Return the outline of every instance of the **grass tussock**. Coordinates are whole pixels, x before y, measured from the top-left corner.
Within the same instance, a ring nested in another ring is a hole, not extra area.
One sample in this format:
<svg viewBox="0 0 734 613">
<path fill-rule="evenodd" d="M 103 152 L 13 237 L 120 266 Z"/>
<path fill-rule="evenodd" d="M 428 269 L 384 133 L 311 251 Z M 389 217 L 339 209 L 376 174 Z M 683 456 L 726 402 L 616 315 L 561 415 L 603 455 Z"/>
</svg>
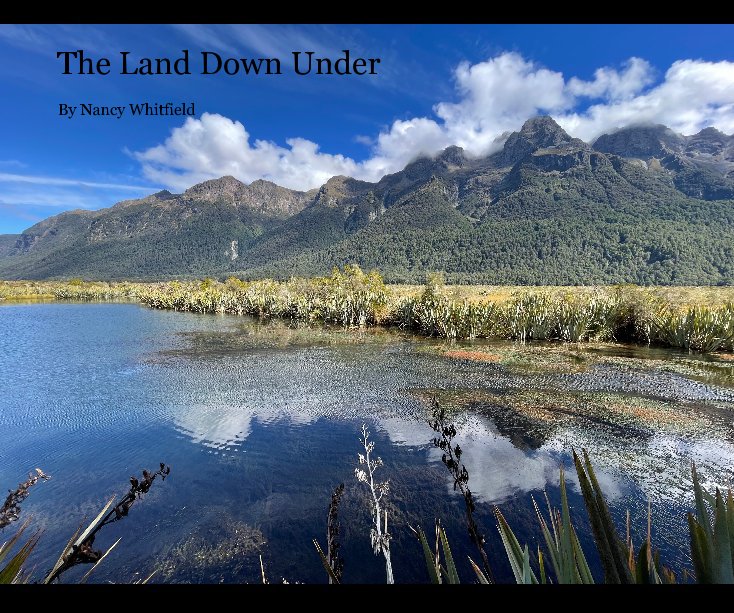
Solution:
<svg viewBox="0 0 734 613">
<path fill-rule="evenodd" d="M 231 277 L 224 282 L 214 280 L 147 283 L 118 283 L 92 282 L 75 279 L 65 282 L 0 282 L 0 301 L 35 299 L 97 301 L 133 300 L 152 308 L 204 313 L 222 313 L 284 319 L 308 323 L 328 323 L 357 328 L 378 325 L 391 325 L 423 335 L 451 339 L 505 339 L 523 343 L 537 341 L 587 342 L 620 341 L 676 347 L 687 351 L 734 352 L 734 288 L 655 288 L 630 285 L 583 287 L 532 287 L 446 286 L 440 275 L 429 275 L 425 286 L 388 286 L 377 271 L 365 273 L 357 266 L 345 266 L 343 270 L 334 269 L 330 276 L 292 279 L 282 282 L 271 280 L 244 281 Z"/>
</svg>

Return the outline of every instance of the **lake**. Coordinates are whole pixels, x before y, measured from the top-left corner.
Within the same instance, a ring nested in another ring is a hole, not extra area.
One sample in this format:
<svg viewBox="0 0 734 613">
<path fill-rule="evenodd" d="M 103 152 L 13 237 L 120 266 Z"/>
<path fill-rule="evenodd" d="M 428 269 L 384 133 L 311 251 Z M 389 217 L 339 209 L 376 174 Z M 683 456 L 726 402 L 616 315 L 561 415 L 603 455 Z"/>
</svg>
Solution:
<svg viewBox="0 0 734 613">
<path fill-rule="evenodd" d="M 384 560 L 371 553 L 367 488 L 355 479 L 361 424 L 367 424 L 384 465 L 375 476 L 391 481 L 387 499 L 395 582 L 427 582 L 423 553 L 409 526 L 422 526 L 430 536 L 436 517 L 445 525 L 463 582 L 475 581 L 466 556 L 479 560 L 464 523 L 464 502 L 432 442 L 430 399 L 435 396 L 449 410 L 477 501 L 477 521 L 487 538 L 489 557 L 499 581 L 513 580 L 498 534 L 492 508 L 498 504 L 521 541 L 534 551 L 539 540 L 531 496 L 542 503 L 544 488 L 557 505 L 559 465 L 567 467 L 572 511 L 597 578 L 601 578 L 570 456 L 572 448 L 587 448 L 620 528 L 629 509 L 636 544 L 644 538 L 649 500 L 653 518 L 653 541 L 663 560 L 677 572 L 690 567 L 685 511 L 692 509 L 690 463 L 694 459 L 706 486 L 727 486 L 734 475 L 734 363 L 724 358 L 692 356 L 669 350 L 625 346 L 521 345 L 478 341 L 452 344 L 395 331 L 290 327 L 282 321 L 260 322 L 250 318 L 150 310 L 135 304 L 36 303 L 0 305 L 0 486 L 11 489 L 37 466 L 53 477 L 33 488 L 21 511 L 44 533 L 30 561 L 38 578 L 50 567 L 82 520 L 93 518 L 112 494 L 125 494 L 129 478 L 165 461 L 173 471 L 132 507 L 129 516 L 102 529 L 94 546 L 103 547 L 123 539 L 91 577 L 91 582 L 129 582 L 156 573 L 151 582 L 260 582 L 260 555 L 269 581 L 324 583 L 326 576 L 311 539 L 325 547 L 327 509 L 333 488 L 343 482 L 346 489 L 339 511 L 345 582 L 384 582 Z M 62 581 L 76 581 L 88 567 L 67 572 Z M 14 533 L 15 524 L 0 532 L 0 542 Z"/>
</svg>

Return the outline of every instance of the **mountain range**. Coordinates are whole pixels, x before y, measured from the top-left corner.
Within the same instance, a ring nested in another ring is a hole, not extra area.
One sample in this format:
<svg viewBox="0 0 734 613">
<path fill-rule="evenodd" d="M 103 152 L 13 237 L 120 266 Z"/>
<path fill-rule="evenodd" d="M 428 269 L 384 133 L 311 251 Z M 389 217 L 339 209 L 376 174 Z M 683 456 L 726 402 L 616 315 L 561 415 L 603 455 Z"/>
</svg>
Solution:
<svg viewBox="0 0 734 613">
<path fill-rule="evenodd" d="M 470 157 L 460 147 L 450 146 L 434 157 L 422 157 L 373 184 L 340 175 L 309 192 L 294 191 L 260 179 L 248 185 L 230 176 L 198 184 L 178 195 L 164 190 L 144 198 L 120 202 L 106 209 L 68 211 L 39 222 L 18 235 L 0 235 L 0 279 L 82 278 L 94 279 L 153 279 L 235 275 L 244 278 L 305 276 L 328 273 L 332 267 L 355 262 L 365 269 L 378 268 L 390 282 L 422 282 L 427 271 L 443 271 L 450 282 L 545 284 L 633 283 L 690 285 L 734 283 L 734 138 L 710 127 L 692 136 L 679 135 L 662 125 L 629 127 L 600 137 L 590 144 L 569 136 L 550 116 L 530 118 L 519 131 L 508 135 L 501 150 L 484 157 Z"/>
</svg>

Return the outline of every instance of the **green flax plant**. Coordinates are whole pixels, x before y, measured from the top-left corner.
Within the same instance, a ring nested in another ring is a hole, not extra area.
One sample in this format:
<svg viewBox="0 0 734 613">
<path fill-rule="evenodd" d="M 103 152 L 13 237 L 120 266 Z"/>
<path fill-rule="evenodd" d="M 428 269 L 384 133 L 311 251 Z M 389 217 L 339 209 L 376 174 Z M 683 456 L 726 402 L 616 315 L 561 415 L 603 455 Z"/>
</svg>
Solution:
<svg viewBox="0 0 734 613">
<path fill-rule="evenodd" d="M 308 322 L 317 321 L 340 324 L 349 327 L 362 327 L 381 323 L 388 318 L 390 294 L 378 272 L 364 273 L 359 267 L 347 265 L 342 272 L 335 268 L 330 277 L 318 277 L 311 279 L 292 279 L 288 282 L 282 283 L 267 279 L 258 281 L 246 282 L 231 278 L 223 284 L 208 280 L 198 284 L 173 282 L 150 288 L 139 297 L 142 303 L 152 308 L 169 309 L 202 313 L 227 313 L 239 315 L 250 315 L 263 318 L 284 318 Z"/>
<path fill-rule="evenodd" d="M 734 303 L 714 307 L 702 305 L 674 308 L 656 290 L 634 287 L 620 286 L 582 291 L 525 290 L 513 293 L 506 302 L 455 297 L 461 292 L 447 290 L 438 276 L 430 276 L 420 294 L 399 297 L 386 285 L 377 271 L 365 273 L 355 264 L 335 269 L 330 276 L 292 279 L 283 283 L 272 280 L 244 281 L 231 277 L 223 284 L 208 278 L 201 282 L 172 282 L 147 285 L 132 285 L 127 289 L 115 286 L 114 292 L 129 293 L 148 307 L 205 313 L 226 313 L 267 318 L 282 318 L 310 323 L 322 322 L 360 328 L 375 325 L 393 325 L 425 335 L 457 340 L 482 338 L 515 340 L 519 342 L 548 341 L 578 342 L 615 340 L 662 344 L 694 351 L 734 350 Z M 91 296 L 105 296 L 103 284 L 80 287 L 64 286 L 63 290 L 54 290 L 53 286 L 33 287 L 32 291 L 57 291 L 58 295 L 71 296 L 86 292 Z M 20 287 L 0 285 L 0 292 L 29 291 Z"/>
<path fill-rule="evenodd" d="M 673 347 L 678 347 L 688 351 L 695 351 L 712 352 L 722 348 L 731 348 L 734 337 L 734 308 L 729 304 L 723 307 L 717 308 L 695 305 L 682 311 L 673 311 L 666 307 L 662 308 L 653 320 L 654 334 L 657 340 Z"/>
<path fill-rule="evenodd" d="M 436 534 L 435 546 L 432 551 L 424 532 L 420 526 L 416 529 L 411 526 L 411 529 L 418 539 L 421 545 L 423 551 L 428 572 L 431 583 L 436 584 L 448 583 L 449 584 L 459 584 L 460 582 L 458 574 L 449 543 L 444 530 L 439 521 L 437 519 L 435 528 Z M 444 554 L 445 564 L 441 564 L 441 550 Z M 480 574 L 482 572 L 474 565 Z"/>
<path fill-rule="evenodd" d="M 687 515 L 690 537 L 691 554 L 697 582 L 702 584 L 717 583 L 734 584 L 734 499 L 731 488 L 724 494 L 717 488 L 713 496 L 701 486 L 694 464 L 692 470 L 696 507 L 695 514 L 691 513 Z"/>
<path fill-rule="evenodd" d="M 518 296 L 506 305 L 506 316 L 511 337 L 523 343 L 532 340 L 547 340 L 553 337 L 558 324 L 558 316 L 556 307 L 550 296 L 544 293 L 535 294 L 531 293 Z"/>
</svg>

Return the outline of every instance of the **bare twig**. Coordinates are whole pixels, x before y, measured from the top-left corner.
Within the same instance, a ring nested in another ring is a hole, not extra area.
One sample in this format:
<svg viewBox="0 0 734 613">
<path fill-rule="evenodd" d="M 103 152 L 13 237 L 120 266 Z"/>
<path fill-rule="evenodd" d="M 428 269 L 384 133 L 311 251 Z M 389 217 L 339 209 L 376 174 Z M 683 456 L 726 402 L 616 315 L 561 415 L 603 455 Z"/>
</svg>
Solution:
<svg viewBox="0 0 734 613">
<path fill-rule="evenodd" d="M 369 432 L 363 423 L 361 441 L 366 454 L 358 454 L 359 464 L 367 466 L 367 471 L 359 467 L 355 468 L 355 475 L 358 481 L 366 483 L 370 489 L 372 497 L 373 527 L 370 532 L 372 546 L 375 556 L 381 552 L 385 556 L 387 584 L 394 584 L 389 542 L 391 537 L 387 528 L 387 512 L 384 513 L 384 530 L 382 524 L 382 515 L 379 501 L 389 492 L 389 481 L 375 482 L 374 473 L 383 463 L 381 457 L 371 460 L 371 453 L 374 449 L 374 442 L 369 441 Z"/>
</svg>

